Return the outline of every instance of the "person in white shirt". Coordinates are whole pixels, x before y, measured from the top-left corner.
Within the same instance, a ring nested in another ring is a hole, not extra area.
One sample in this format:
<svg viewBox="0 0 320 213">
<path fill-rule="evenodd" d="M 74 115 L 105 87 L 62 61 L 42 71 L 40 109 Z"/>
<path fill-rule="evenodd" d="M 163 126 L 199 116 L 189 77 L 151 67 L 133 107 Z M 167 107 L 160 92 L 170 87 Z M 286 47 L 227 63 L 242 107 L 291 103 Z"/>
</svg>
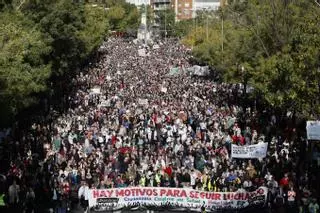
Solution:
<svg viewBox="0 0 320 213">
<path fill-rule="evenodd" d="M 190 186 L 191 184 L 192 188 L 195 188 L 197 176 L 197 173 L 192 169 L 191 168 L 190 182 Z"/>
<path fill-rule="evenodd" d="M 250 189 L 252 186 L 252 181 L 250 179 L 246 179 L 243 183 L 243 188 L 246 189 Z"/>
<path fill-rule="evenodd" d="M 81 205 L 85 211 L 86 213 L 88 205 L 89 192 L 89 188 L 86 182 L 82 182 L 82 184 L 78 191 L 78 197 L 80 201 Z"/>
<path fill-rule="evenodd" d="M 9 198 L 9 204 L 13 206 L 14 206 L 19 203 L 19 199 L 20 187 L 21 186 L 17 185 L 16 180 L 14 180 L 12 186 L 11 184 L 8 190 Z"/>
</svg>

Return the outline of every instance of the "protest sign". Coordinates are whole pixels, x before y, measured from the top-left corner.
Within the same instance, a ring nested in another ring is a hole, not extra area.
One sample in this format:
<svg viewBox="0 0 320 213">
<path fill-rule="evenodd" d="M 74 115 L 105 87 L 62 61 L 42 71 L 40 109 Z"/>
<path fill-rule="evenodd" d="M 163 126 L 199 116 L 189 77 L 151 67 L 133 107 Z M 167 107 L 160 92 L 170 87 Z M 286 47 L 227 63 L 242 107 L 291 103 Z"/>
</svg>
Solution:
<svg viewBox="0 0 320 213">
<path fill-rule="evenodd" d="M 239 146 L 232 144 L 231 149 L 231 157 L 234 158 L 242 158 L 246 159 L 251 158 L 262 158 L 266 157 L 266 156 L 268 145 L 267 143 L 260 143 L 258 144 L 246 146 Z"/>
<path fill-rule="evenodd" d="M 154 51 L 155 49 L 159 49 L 160 47 L 160 46 L 156 44 L 154 45 L 153 46 Z"/>
<path fill-rule="evenodd" d="M 320 121 L 307 121 L 306 129 L 307 131 L 307 139 L 310 140 L 320 140 Z"/>
<path fill-rule="evenodd" d="M 105 209 L 112 210 L 124 207 L 138 206 L 166 206 L 170 207 L 195 208 L 199 209 L 202 207 L 213 210 L 222 209 L 239 209 L 251 206 L 260 206 L 265 203 L 267 196 L 267 189 L 264 187 L 258 188 L 256 191 L 248 192 L 244 190 L 233 192 L 216 192 L 200 191 L 187 188 L 171 188 L 149 187 L 132 187 L 128 188 L 97 189 L 91 189 L 89 192 L 89 207 L 95 209 Z"/>
<path fill-rule="evenodd" d="M 165 87 L 161 87 L 161 92 L 166 93 L 167 93 L 167 88 Z"/>
<path fill-rule="evenodd" d="M 148 99 L 138 99 L 138 104 L 141 105 L 148 105 Z"/>
<path fill-rule="evenodd" d="M 209 76 L 210 74 L 210 70 L 208 66 L 203 66 L 195 65 L 192 67 L 187 68 L 187 72 L 189 72 L 189 74 L 197 76 Z"/>
<path fill-rule="evenodd" d="M 180 69 L 177 67 L 173 67 L 175 68 L 171 68 L 169 74 L 169 75 L 174 76 L 175 75 L 179 75 L 180 73 Z"/>
<path fill-rule="evenodd" d="M 139 49 L 138 51 L 138 55 L 141 57 L 145 57 L 146 56 L 146 52 L 145 49 Z"/>
<path fill-rule="evenodd" d="M 95 87 L 90 90 L 91 94 L 100 94 L 101 93 L 101 89 L 99 87 Z"/>
</svg>

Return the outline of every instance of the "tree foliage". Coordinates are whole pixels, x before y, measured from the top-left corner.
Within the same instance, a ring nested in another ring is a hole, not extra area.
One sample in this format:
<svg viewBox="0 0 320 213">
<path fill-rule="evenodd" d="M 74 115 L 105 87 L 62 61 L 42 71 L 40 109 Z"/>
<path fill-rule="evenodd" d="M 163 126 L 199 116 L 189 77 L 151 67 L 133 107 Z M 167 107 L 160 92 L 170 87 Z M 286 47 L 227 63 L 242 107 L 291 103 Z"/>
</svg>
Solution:
<svg viewBox="0 0 320 213">
<path fill-rule="evenodd" d="M 242 2 L 236 1 L 230 1 L 228 6 L 220 9 L 215 15 L 210 17 L 209 33 L 205 33 L 207 27 L 204 19 L 195 27 L 189 25 L 192 29 L 184 38 L 185 43 L 192 46 L 194 55 L 199 61 L 206 63 L 222 71 L 226 80 L 234 82 L 248 83 L 254 87 L 257 94 L 271 105 L 283 110 L 292 110 L 308 116 L 312 116 L 320 113 L 319 92 L 320 75 L 319 71 L 320 63 L 320 8 L 313 1 L 303 0 L 298 1 L 292 0 L 247 0 Z M 209 39 L 205 38 L 209 35 Z"/>
<path fill-rule="evenodd" d="M 175 28 L 175 14 L 174 10 L 170 9 L 166 9 L 168 10 L 161 10 L 156 13 L 156 22 L 160 24 L 160 28 L 159 26 L 162 35 L 165 36 L 166 33 L 166 36 L 174 36 Z"/>
<path fill-rule="evenodd" d="M 28 20 L 24 18 L 23 14 L 11 11 L 9 12 L 2 12 L 0 15 L 0 77 L 0 101 L 1 109 L 5 108 L 8 110 L 1 110 L 1 117 L 5 120 L 9 117 L 8 112 L 15 112 L 35 102 L 34 94 L 46 90 L 46 81 L 50 75 L 50 65 L 43 62 L 43 56 L 48 54 L 52 49 L 43 41 L 41 32 Z"/>
<path fill-rule="evenodd" d="M 98 47 L 103 41 L 108 32 L 109 28 L 109 22 L 105 20 L 107 20 L 107 15 L 103 8 L 99 7 L 92 7 L 87 5 L 84 9 L 84 14 L 86 19 L 84 27 L 79 33 L 80 39 L 86 44 L 85 47 L 85 51 L 86 55 L 82 56 L 84 58 Z"/>
<path fill-rule="evenodd" d="M 107 35 L 109 30 L 113 30 L 131 28 L 138 27 L 140 14 L 137 9 L 131 5 L 121 1 L 120 10 L 116 9 L 115 14 L 107 10 L 102 5 L 96 6 L 89 2 L 73 0 L 26 0 L 22 1 L 14 0 L 1 1 L 0 8 L 0 105 L 1 125 L 14 118 L 17 113 L 25 108 L 37 103 L 41 94 L 43 95 L 50 91 L 57 91 L 62 88 L 58 86 L 61 79 L 66 79 L 74 74 L 77 69 L 99 46 Z M 119 1 L 109 1 L 100 2 L 105 5 L 108 4 L 113 7 L 117 7 Z M 117 26 L 113 25 L 115 20 L 122 22 Z"/>
<path fill-rule="evenodd" d="M 119 31 L 125 31 L 135 29 L 137 29 L 140 23 L 140 14 L 137 8 L 133 5 L 125 3 L 121 4 L 119 3 L 109 8 L 108 13 L 108 17 L 110 24 L 111 29 Z"/>
</svg>

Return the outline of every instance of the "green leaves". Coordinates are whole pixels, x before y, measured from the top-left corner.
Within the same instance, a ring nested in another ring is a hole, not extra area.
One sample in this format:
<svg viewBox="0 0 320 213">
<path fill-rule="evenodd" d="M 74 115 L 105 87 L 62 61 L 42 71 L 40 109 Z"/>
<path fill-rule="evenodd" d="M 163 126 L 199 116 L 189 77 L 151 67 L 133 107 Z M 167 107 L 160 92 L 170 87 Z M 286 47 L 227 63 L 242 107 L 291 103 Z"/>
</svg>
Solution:
<svg viewBox="0 0 320 213">
<path fill-rule="evenodd" d="M 40 31 L 35 27 L 31 27 L 29 20 L 25 19 L 20 12 L 9 12 L 0 13 L 0 28 L 2 29 L 0 33 L 0 104 L 5 104 L 10 111 L 1 111 L 1 113 L 10 113 L 15 112 L 35 102 L 34 94 L 44 91 L 46 88 L 46 81 L 50 75 L 50 65 L 43 63 L 43 55 L 50 53 L 50 48 L 43 42 Z"/>
<path fill-rule="evenodd" d="M 115 4 L 114 6 L 110 7 L 107 13 L 107 16 L 110 24 L 110 28 L 113 30 L 120 31 L 124 32 L 125 31 L 134 29 L 135 30 L 139 27 L 140 21 L 140 14 L 137 8 L 133 5 L 125 3 L 121 4 Z"/>
<path fill-rule="evenodd" d="M 210 18 L 209 33 L 209 40 L 205 39 L 205 33 L 206 23 L 204 19 L 185 36 L 184 42 L 193 48 L 193 54 L 198 61 L 206 63 L 222 71 L 225 79 L 231 82 L 244 83 L 245 80 L 254 87 L 256 92 L 263 97 L 266 102 L 275 107 L 284 110 L 294 110 L 303 114 L 308 117 L 319 113 L 320 81 L 320 8 L 314 2 L 306 0 L 296 1 L 268 0 L 249 0 L 242 3 L 230 0 L 229 5 L 219 11 L 216 17 Z M 223 39 L 224 48 L 219 50 Z M 222 35 L 222 24 L 225 30 Z M 220 17 L 224 17 L 223 24 Z M 241 67 L 245 68 L 243 74 Z"/>
<path fill-rule="evenodd" d="M 175 23 L 175 14 L 174 10 L 170 9 L 166 9 L 168 10 L 161 10 L 156 12 L 155 18 L 157 23 L 160 23 L 160 27 L 161 33 L 163 36 L 164 37 L 166 32 L 167 37 L 168 36 L 172 36 L 174 35 Z"/>
<path fill-rule="evenodd" d="M 63 90 L 59 85 L 62 79 L 67 79 L 74 75 L 80 64 L 84 62 L 96 49 L 103 41 L 108 34 L 109 29 L 116 30 L 137 29 L 140 22 L 140 14 L 136 7 L 127 3 L 123 0 L 109 0 L 94 7 L 88 0 L 86 5 L 84 1 L 68 0 L 25 0 L 17 10 L 20 1 L 6 1 L 0 4 L 0 100 L 0 125 L 13 119 L 16 114 L 21 110 L 38 102 L 38 97 L 53 89 L 57 95 L 59 90 Z M 111 10 L 106 10 L 104 4 Z"/>
<path fill-rule="evenodd" d="M 109 24 L 108 22 L 106 13 L 104 9 L 100 7 L 94 7 L 87 5 L 84 9 L 85 21 L 86 19 L 85 24 L 82 30 L 78 32 L 78 34 L 81 40 L 86 44 L 85 47 L 85 54 L 82 55 L 82 59 L 86 57 L 100 45 L 103 41 L 107 33 L 109 28 Z"/>
</svg>

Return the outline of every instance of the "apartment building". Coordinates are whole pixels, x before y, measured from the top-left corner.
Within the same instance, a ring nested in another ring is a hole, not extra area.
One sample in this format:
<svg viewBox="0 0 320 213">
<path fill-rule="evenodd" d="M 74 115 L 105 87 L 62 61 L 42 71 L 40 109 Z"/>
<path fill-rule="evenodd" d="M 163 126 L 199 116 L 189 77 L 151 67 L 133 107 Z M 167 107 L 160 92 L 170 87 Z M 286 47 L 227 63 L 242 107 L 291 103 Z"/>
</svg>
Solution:
<svg viewBox="0 0 320 213">
<path fill-rule="evenodd" d="M 172 0 L 172 8 L 174 9 L 176 16 L 176 21 L 188 19 L 191 19 L 193 16 L 193 10 L 194 0 Z"/>
<path fill-rule="evenodd" d="M 172 7 L 175 11 L 176 17 L 176 21 L 184 20 L 186 19 L 190 19 L 196 16 L 196 11 L 207 10 L 217 10 L 218 8 L 226 3 L 226 0 L 172 0 Z"/>
<path fill-rule="evenodd" d="M 171 2 L 174 0 L 150 0 L 150 4 L 154 11 L 156 11 L 170 9 L 172 6 Z"/>
</svg>

